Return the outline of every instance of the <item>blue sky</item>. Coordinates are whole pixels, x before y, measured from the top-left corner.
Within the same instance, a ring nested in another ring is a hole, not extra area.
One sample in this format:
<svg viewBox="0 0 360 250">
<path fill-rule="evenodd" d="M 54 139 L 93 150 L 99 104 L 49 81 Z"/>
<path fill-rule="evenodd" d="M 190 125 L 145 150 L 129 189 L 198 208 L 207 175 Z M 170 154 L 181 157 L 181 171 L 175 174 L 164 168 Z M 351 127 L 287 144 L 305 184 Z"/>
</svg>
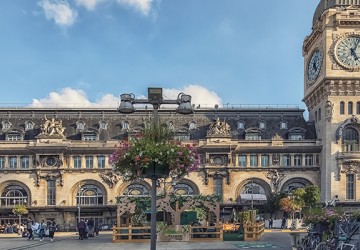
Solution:
<svg viewBox="0 0 360 250">
<path fill-rule="evenodd" d="M 304 38 L 311 33 L 312 17 L 319 0 L 152 0 L 1 0 L 0 5 L 0 83 L 3 88 L 0 103 L 32 104 L 63 103 L 112 103 L 117 101 L 119 94 L 131 92 L 137 96 L 146 95 L 148 87 L 164 87 L 166 97 L 173 98 L 181 91 L 191 94 L 195 103 L 204 105 L 223 104 L 299 104 L 303 109 L 303 70 L 302 43 Z"/>
</svg>

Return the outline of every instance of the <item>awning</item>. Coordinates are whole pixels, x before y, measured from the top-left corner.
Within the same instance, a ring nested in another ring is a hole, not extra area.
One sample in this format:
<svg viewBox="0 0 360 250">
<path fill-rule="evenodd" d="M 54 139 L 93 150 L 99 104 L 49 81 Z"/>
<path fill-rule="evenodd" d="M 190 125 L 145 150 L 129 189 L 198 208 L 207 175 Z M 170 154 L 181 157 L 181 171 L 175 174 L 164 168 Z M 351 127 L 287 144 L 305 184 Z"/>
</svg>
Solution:
<svg viewBox="0 0 360 250">
<path fill-rule="evenodd" d="M 241 200 L 245 200 L 249 201 L 247 200 L 262 201 L 266 201 L 267 199 L 266 195 L 262 194 L 240 194 L 240 198 Z"/>
</svg>

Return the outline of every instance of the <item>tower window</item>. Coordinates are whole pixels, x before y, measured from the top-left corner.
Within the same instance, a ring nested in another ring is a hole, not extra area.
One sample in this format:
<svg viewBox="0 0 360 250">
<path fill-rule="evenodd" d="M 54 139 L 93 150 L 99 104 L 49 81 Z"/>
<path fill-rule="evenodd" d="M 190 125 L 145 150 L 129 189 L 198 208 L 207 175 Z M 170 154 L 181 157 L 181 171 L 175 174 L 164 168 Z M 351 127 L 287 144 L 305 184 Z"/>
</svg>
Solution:
<svg viewBox="0 0 360 250">
<path fill-rule="evenodd" d="M 356 105 L 356 114 L 360 114 L 360 102 L 357 102 Z"/>
<path fill-rule="evenodd" d="M 340 114 L 345 114 L 345 105 L 343 101 L 341 102 L 340 103 Z"/>
<path fill-rule="evenodd" d="M 357 130 L 356 130 L 353 128 L 345 128 L 342 133 L 343 149 L 344 152 L 358 151 L 359 149 L 359 136 Z"/>
<path fill-rule="evenodd" d="M 349 200 L 353 200 L 354 198 L 354 193 L 355 181 L 354 174 L 349 174 L 347 175 L 346 176 L 346 199 Z"/>
<path fill-rule="evenodd" d="M 353 114 L 353 102 L 349 102 L 348 105 L 348 114 Z"/>
</svg>

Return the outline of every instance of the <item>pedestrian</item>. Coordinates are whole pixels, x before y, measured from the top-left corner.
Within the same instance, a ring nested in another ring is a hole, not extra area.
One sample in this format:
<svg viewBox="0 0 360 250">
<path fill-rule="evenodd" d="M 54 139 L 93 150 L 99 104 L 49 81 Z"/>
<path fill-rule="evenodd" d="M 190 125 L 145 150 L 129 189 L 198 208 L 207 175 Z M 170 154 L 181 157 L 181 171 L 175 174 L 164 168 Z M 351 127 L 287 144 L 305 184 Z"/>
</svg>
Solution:
<svg viewBox="0 0 360 250">
<path fill-rule="evenodd" d="M 284 216 L 282 220 L 281 227 L 282 229 L 286 228 L 286 217 Z"/>
<path fill-rule="evenodd" d="M 45 220 L 41 220 L 41 221 L 38 228 L 39 232 L 40 241 L 44 241 L 43 240 L 45 234 L 45 230 L 47 226 L 45 222 L 43 221 Z"/>
<path fill-rule="evenodd" d="M 50 241 L 53 241 L 54 236 L 56 229 L 56 224 L 54 220 L 51 220 L 48 226 L 49 234 Z"/>
<path fill-rule="evenodd" d="M 269 228 L 272 229 L 273 227 L 273 220 L 271 217 L 269 220 Z"/>
<path fill-rule="evenodd" d="M 83 240 L 83 238 L 86 238 L 86 228 L 87 226 L 83 218 L 78 222 L 77 226 L 79 235 L 79 239 Z"/>
<path fill-rule="evenodd" d="M 33 241 L 34 239 L 34 232 L 38 233 L 37 231 L 39 227 L 39 224 L 37 223 L 33 220 L 31 222 L 31 234 L 29 235 L 28 240 L 32 239 Z"/>
</svg>

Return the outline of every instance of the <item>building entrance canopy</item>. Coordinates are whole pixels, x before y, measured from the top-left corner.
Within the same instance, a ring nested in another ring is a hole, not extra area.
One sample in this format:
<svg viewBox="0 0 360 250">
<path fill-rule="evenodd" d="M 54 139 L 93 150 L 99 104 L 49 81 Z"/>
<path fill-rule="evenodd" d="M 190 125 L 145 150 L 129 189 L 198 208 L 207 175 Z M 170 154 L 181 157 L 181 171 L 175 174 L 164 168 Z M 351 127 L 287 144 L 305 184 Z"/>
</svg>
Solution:
<svg viewBox="0 0 360 250">
<path fill-rule="evenodd" d="M 240 199 L 243 201 L 252 201 L 250 200 L 259 201 L 267 201 L 267 199 L 266 195 L 262 194 L 240 194 Z"/>
</svg>

